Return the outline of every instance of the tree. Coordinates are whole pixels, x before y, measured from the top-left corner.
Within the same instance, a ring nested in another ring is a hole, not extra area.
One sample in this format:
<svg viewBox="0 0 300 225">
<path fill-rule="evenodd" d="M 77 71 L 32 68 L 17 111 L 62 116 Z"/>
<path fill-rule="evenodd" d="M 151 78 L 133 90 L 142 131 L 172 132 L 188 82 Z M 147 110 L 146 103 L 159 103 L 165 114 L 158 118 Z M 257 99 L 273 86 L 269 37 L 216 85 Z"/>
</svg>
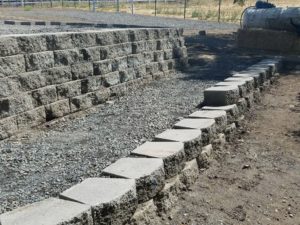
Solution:
<svg viewBox="0 0 300 225">
<path fill-rule="evenodd" d="M 244 5 L 246 0 L 234 0 L 233 3 L 236 4 L 243 6 Z"/>
</svg>

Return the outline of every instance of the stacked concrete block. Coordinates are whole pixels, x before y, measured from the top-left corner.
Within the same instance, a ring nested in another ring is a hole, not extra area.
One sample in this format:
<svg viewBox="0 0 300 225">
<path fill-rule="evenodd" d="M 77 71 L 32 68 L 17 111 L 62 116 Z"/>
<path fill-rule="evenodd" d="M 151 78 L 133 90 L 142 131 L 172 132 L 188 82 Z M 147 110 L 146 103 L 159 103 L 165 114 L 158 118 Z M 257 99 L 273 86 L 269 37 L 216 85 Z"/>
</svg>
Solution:
<svg viewBox="0 0 300 225">
<path fill-rule="evenodd" d="M 51 225 L 59 225 L 63 224 L 70 225 L 94 225 L 92 217 L 90 206 L 82 204 L 75 202 L 62 200 L 60 199 L 51 198 L 23 207 L 19 208 L 10 212 L 0 215 L 0 225 L 34 225 L 38 224 Z"/>
<path fill-rule="evenodd" d="M 19 130 L 37 125 L 51 119 L 58 118 L 77 111 L 83 110 L 106 101 L 110 97 L 122 95 L 135 88 L 154 79 L 169 76 L 187 57 L 181 30 L 165 29 L 137 29 L 76 32 L 22 35 L 4 37 L 0 37 L 0 123 L 4 123 L 2 119 L 8 122 L 8 117 L 18 117 L 21 122 L 17 129 L 0 128 L 0 140 L 9 137 Z M 38 114 L 38 119 L 33 115 Z"/>
<path fill-rule="evenodd" d="M 136 183 L 137 194 L 139 203 L 147 201 L 155 196 L 163 187 L 165 183 L 165 179 L 164 164 L 162 159 L 158 158 L 123 158 L 118 160 L 114 163 L 103 170 L 103 174 L 107 176 L 119 178 L 135 179 Z"/>
<path fill-rule="evenodd" d="M 235 104 L 238 100 L 240 96 L 239 94 L 239 90 L 238 86 L 220 86 L 216 87 L 213 87 L 209 88 L 204 91 L 204 102 L 206 105 L 217 106 L 221 106 Z"/>
<path fill-rule="evenodd" d="M 94 224 L 108 224 L 121 225 L 125 223 L 130 220 L 135 211 L 137 207 L 137 199 L 135 182 L 133 179 L 93 178 L 88 178 L 81 183 L 74 186 L 60 194 L 60 198 L 63 199 L 81 203 L 87 205 L 91 207 L 91 212 Z"/>
<path fill-rule="evenodd" d="M 200 109 L 205 110 L 218 110 L 225 111 L 227 116 L 228 122 L 228 123 L 232 123 L 233 122 L 238 118 L 240 113 L 237 105 L 235 104 L 231 105 L 223 106 L 205 106 Z"/>
</svg>

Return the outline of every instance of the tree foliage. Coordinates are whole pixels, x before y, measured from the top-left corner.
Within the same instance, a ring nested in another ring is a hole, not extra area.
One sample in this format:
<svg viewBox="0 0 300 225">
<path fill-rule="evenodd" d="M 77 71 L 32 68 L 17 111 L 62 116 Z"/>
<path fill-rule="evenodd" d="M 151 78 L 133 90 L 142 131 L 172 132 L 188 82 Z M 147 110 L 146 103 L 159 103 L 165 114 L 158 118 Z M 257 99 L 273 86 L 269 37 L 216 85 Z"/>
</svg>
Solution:
<svg viewBox="0 0 300 225">
<path fill-rule="evenodd" d="M 236 4 L 243 6 L 244 5 L 246 0 L 234 0 L 233 3 Z"/>
</svg>

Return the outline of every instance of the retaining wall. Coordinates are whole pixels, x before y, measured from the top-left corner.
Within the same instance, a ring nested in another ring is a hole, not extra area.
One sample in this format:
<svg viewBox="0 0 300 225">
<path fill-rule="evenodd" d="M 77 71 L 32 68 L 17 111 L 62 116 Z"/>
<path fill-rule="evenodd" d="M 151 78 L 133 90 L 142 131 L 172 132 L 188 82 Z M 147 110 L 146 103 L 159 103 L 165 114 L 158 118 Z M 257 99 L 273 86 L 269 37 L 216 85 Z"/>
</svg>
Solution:
<svg viewBox="0 0 300 225">
<path fill-rule="evenodd" d="M 173 73 L 175 68 L 187 62 L 187 53 L 182 34 L 182 30 L 172 29 L 128 29 L 124 30 L 110 30 L 26 35 L 0 36 L 0 140 L 7 138 L 18 131 L 41 124 L 47 121 L 103 103 L 113 96 L 124 94 L 127 90 L 161 77 L 166 77 Z"/>
</svg>

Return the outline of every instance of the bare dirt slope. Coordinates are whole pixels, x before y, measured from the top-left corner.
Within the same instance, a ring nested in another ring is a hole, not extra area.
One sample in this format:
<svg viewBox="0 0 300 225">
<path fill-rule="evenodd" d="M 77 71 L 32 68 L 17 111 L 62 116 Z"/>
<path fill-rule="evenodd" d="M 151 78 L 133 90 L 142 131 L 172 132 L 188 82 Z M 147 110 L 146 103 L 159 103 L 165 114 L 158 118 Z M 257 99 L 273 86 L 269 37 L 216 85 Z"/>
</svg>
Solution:
<svg viewBox="0 0 300 225">
<path fill-rule="evenodd" d="M 229 225 L 233 224 L 250 225 L 260 224 L 267 225 L 300 225 L 300 219 L 300 74 L 295 73 L 281 78 L 276 86 L 272 88 L 270 92 L 265 95 L 262 104 L 258 105 L 251 114 L 247 116 L 246 123 L 241 130 L 236 141 L 227 146 L 223 152 L 217 155 L 217 159 L 208 170 L 204 171 L 200 178 L 191 190 L 183 195 L 175 210 L 175 214 L 169 217 L 165 224 Z"/>
</svg>

